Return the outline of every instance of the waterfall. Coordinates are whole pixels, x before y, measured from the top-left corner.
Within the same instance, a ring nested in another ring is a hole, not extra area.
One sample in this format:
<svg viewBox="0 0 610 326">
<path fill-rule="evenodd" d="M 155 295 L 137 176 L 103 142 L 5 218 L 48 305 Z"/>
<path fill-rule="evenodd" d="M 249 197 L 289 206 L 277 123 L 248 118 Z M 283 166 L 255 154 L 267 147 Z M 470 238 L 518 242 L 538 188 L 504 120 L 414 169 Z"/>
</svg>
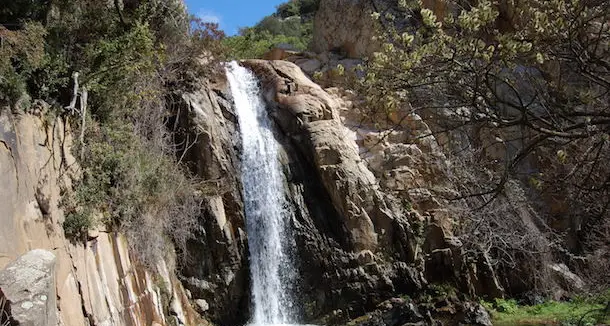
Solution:
<svg viewBox="0 0 610 326">
<path fill-rule="evenodd" d="M 257 78 L 247 69 L 232 61 L 226 67 L 227 76 L 235 104 L 243 146 L 241 170 L 250 259 L 252 314 L 250 322 L 254 325 L 280 325 L 294 322 L 295 314 L 293 310 L 292 287 L 296 273 L 290 252 L 291 242 L 289 224 L 292 214 L 292 209 L 284 194 L 284 178 L 278 158 L 279 145 L 274 137 L 272 125 L 259 89 Z"/>
</svg>

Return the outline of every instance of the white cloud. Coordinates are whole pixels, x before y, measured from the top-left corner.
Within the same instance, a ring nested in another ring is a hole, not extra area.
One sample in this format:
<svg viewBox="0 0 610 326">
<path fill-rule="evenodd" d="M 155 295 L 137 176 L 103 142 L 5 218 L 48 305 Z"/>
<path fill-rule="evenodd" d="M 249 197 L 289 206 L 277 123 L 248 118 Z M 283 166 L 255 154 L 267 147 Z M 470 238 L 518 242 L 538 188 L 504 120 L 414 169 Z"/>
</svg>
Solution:
<svg viewBox="0 0 610 326">
<path fill-rule="evenodd" d="M 221 16 L 211 11 L 202 9 L 198 12 L 197 16 L 204 22 L 212 23 L 216 23 L 220 24 L 222 20 Z"/>
</svg>

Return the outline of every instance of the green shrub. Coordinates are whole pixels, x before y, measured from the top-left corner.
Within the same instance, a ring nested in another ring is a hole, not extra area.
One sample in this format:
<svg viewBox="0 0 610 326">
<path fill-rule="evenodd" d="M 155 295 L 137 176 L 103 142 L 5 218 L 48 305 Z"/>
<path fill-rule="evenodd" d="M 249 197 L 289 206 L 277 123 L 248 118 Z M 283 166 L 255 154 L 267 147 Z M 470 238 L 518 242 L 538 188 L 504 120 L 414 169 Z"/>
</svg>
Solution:
<svg viewBox="0 0 610 326">
<path fill-rule="evenodd" d="M 295 16 L 312 16 L 317 10 L 319 6 L 319 0 L 292 0 L 285 3 L 278 5 L 275 15 L 279 17 L 284 18 Z"/>
<path fill-rule="evenodd" d="M 66 236 L 73 240 L 82 240 L 86 239 L 89 229 L 91 229 L 93 225 L 93 220 L 92 216 L 90 212 L 73 212 L 67 214 L 63 223 L 63 228 Z"/>
<path fill-rule="evenodd" d="M 273 47 L 282 44 L 286 44 L 290 45 L 297 50 L 306 50 L 311 39 L 311 31 L 310 33 L 311 23 L 300 25 L 304 29 L 301 36 L 289 36 L 282 34 L 273 34 L 266 30 L 258 30 L 255 28 L 250 28 L 242 30 L 241 35 L 225 38 L 224 43 L 228 49 L 230 58 L 237 59 L 260 58 Z"/>
<path fill-rule="evenodd" d="M 287 2 L 278 6 L 275 13 L 265 17 L 254 26 L 240 29 L 239 35 L 227 38 L 223 42 L 228 49 L 230 58 L 235 59 L 257 58 L 261 57 L 272 48 L 281 44 L 286 44 L 300 51 L 307 49 L 312 39 L 313 33 L 313 28 L 312 15 L 317 10 L 319 1 L 317 0 L 299 0 Z"/>
<path fill-rule="evenodd" d="M 33 22 L 28 22 L 21 25 L 20 29 L 14 30 L 9 30 L 0 24 L 0 38 L 1 42 L 0 51 L 0 101 L 7 102 L 13 106 L 21 96 L 26 92 L 27 82 L 32 73 L 42 65 L 45 57 L 44 44 L 44 39 L 47 33 L 45 28 L 39 23 Z"/>
<path fill-rule="evenodd" d="M 68 86 L 64 93 L 71 92 L 71 80 L 65 77 L 78 70 L 80 86 L 88 91 L 88 113 L 85 120 L 84 139 L 72 148 L 82 170 L 82 177 L 75 185 L 73 195 L 63 203 L 67 211 L 71 212 L 64 225 L 65 235 L 76 239 L 84 236 L 90 228 L 100 224 L 110 231 L 120 231 L 126 234 L 132 252 L 144 265 L 153 266 L 175 245 L 182 252 L 191 235 L 199 212 L 200 201 L 196 194 L 197 181 L 184 170 L 177 159 L 171 133 L 166 127 L 169 105 L 165 104 L 168 94 L 198 85 L 198 80 L 215 72 L 217 60 L 222 56 L 222 34 L 215 25 L 195 21 L 191 24 L 183 7 L 152 2 L 141 3 L 134 8 L 124 9 L 119 20 L 116 12 L 97 2 L 84 0 L 76 2 L 59 1 L 57 5 L 65 16 L 52 22 L 49 37 L 49 61 L 39 72 L 39 84 L 49 85 L 45 96 L 55 96 L 54 89 Z M 57 66 L 61 72 L 54 76 L 44 69 Z M 80 117 L 72 122 L 79 134 L 82 127 Z"/>
<path fill-rule="evenodd" d="M 218 72 L 218 61 L 224 58 L 223 34 L 216 25 L 191 19 L 180 1 L 137 1 L 118 8 L 97 0 L 53 0 L 53 11 L 48 3 L 17 0 L 0 9 L 0 21 L 11 26 L 0 25 L 0 100 L 14 105 L 20 98 L 44 99 L 58 111 L 52 113 L 68 115 L 64 109 L 73 97 L 73 74 L 78 72 L 80 100 L 84 92 L 88 95 L 86 116 L 69 115 L 70 124 L 77 134 L 83 135 L 72 149 L 81 169 L 82 178 L 74 183 L 74 191 L 63 198 L 62 202 L 66 215 L 63 225 L 66 236 L 75 240 L 84 240 L 90 228 L 102 225 L 108 230 L 125 232 L 133 252 L 142 263 L 153 266 L 173 245 L 183 249 L 193 229 L 199 212 L 198 181 L 187 173 L 178 160 L 172 135 L 166 124 L 172 109 L 166 100 L 171 94 L 187 91 L 200 85 L 200 80 Z M 81 106 L 77 105 L 76 110 L 82 113 Z"/>
</svg>

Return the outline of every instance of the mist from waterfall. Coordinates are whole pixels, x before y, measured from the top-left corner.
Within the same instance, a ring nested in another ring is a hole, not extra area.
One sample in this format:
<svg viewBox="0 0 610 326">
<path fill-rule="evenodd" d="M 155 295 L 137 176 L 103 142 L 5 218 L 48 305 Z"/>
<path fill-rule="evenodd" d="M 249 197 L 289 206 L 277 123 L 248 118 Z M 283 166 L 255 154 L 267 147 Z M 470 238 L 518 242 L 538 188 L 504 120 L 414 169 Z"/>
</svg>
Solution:
<svg viewBox="0 0 610 326">
<path fill-rule="evenodd" d="M 296 273 L 291 255 L 289 225 L 292 214 L 291 205 L 287 202 L 284 191 L 285 182 L 278 156 L 279 145 L 274 136 L 271 122 L 255 76 L 247 69 L 235 62 L 227 63 L 226 72 L 237 112 L 243 147 L 241 167 L 241 172 L 249 248 L 252 303 L 250 324 L 255 325 L 281 325 L 294 323 L 295 314 L 293 304 L 292 287 Z"/>
</svg>

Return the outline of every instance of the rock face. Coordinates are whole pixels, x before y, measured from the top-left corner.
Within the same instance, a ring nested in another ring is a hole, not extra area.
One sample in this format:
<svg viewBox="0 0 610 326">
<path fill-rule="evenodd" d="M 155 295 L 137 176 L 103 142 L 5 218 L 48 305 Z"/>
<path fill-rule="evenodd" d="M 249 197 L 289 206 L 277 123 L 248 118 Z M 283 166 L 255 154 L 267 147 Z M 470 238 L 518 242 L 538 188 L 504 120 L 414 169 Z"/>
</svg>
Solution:
<svg viewBox="0 0 610 326">
<path fill-rule="evenodd" d="M 418 115 L 396 116 L 387 122 L 399 126 L 390 132 L 367 125 L 349 97 L 343 97 L 337 89 L 324 90 L 307 78 L 300 68 L 291 62 L 250 60 L 242 63 L 260 77 L 264 97 L 279 131 L 277 136 L 285 151 L 282 158 L 288 178 L 287 197 L 292 198 L 297 211 L 293 225 L 301 266 L 302 284 L 301 295 L 306 319 L 325 323 L 338 322 L 363 314 L 397 293 L 418 293 L 429 281 L 448 282 L 471 294 L 502 296 L 502 288 L 485 258 L 475 263 L 462 261 L 462 243 L 453 236 L 450 216 L 437 193 L 451 191 L 449 185 L 442 182 L 446 159 L 427 126 Z"/>
<path fill-rule="evenodd" d="M 69 126 L 60 118 L 50 118 L 46 117 L 47 104 L 35 101 L 32 112 L 13 115 L 7 107 L 0 115 L 0 181 L 2 185 L 0 192 L 0 269 L 5 268 L 3 275 L 13 266 L 20 266 L 13 275 L 20 276 L 29 268 L 23 264 L 24 257 L 38 257 L 40 263 L 48 268 L 48 277 L 40 279 L 51 286 L 46 300 L 49 315 L 56 316 L 47 323 L 33 323 L 37 325 L 149 325 L 154 322 L 164 326 L 170 323 L 189 325 L 196 324 L 196 314 L 190 306 L 180 283 L 174 275 L 172 263 L 159 262 L 158 270 L 160 275 L 154 276 L 133 262 L 128 251 L 128 245 L 122 235 L 99 230 L 84 243 L 72 243 L 65 238 L 62 226 L 64 214 L 60 204 L 61 198 L 71 191 L 72 177 L 78 177 L 78 167 L 70 152 L 72 143 Z M 166 313 L 164 309 L 172 300 L 178 308 Z M 11 307 L 14 312 L 21 308 L 21 304 Z M 51 255 L 55 256 L 53 264 L 49 263 Z M 3 283 L 2 290 L 10 296 Z M 45 249 L 53 253 L 42 252 L 37 249 Z M 20 259 L 16 257 L 33 251 Z"/>
<path fill-rule="evenodd" d="M 218 80 L 216 84 L 202 84 L 201 88 L 190 93 L 181 95 L 174 101 L 177 103 L 176 122 L 181 131 L 180 140 L 192 145 L 184 154 L 184 160 L 190 167 L 192 172 L 204 181 L 204 201 L 199 227 L 194 238 L 189 242 L 187 256 L 195 263 L 183 262 L 180 268 L 182 282 L 190 292 L 200 311 L 216 322 L 222 325 L 235 325 L 244 322 L 248 315 L 249 295 L 247 246 L 239 170 L 238 152 L 240 137 L 228 87 L 225 80 Z"/>
<path fill-rule="evenodd" d="M 319 54 L 324 53 L 334 52 L 353 59 L 361 59 L 369 56 L 379 50 L 380 42 L 376 40 L 377 30 L 382 30 L 392 23 L 385 18 L 386 13 L 396 13 L 398 1 L 394 0 L 321 0 L 314 21 L 314 30 L 312 50 Z M 431 10 L 441 21 L 448 12 L 459 13 L 459 7 L 448 4 L 446 0 L 422 0 L 422 7 Z M 380 19 L 378 20 L 372 17 L 372 13 L 380 13 Z M 506 5 L 502 2 L 501 10 Z"/>
<path fill-rule="evenodd" d="M 378 11 L 375 7 L 375 1 L 363 0 L 323 0 L 320 4 L 314 20 L 313 50 L 318 53 L 327 52 L 341 52 L 346 56 L 352 58 L 361 58 L 369 55 L 378 49 L 378 44 L 372 39 L 375 35 L 375 30 L 374 26 L 378 23 L 370 16 L 374 11 Z"/>
<path fill-rule="evenodd" d="M 451 302 L 456 300 L 446 299 L 437 301 L 434 305 L 416 305 L 411 299 L 397 298 L 393 298 L 383 302 L 377 306 L 376 310 L 358 318 L 350 321 L 347 325 L 354 326 L 382 326 L 427 325 L 443 325 L 441 324 L 453 325 L 492 326 L 491 319 L 488 313 L 480 304 L 467 302 Z M 438 319 L 431 319 L 432 314 Z"/>
<path fill-rule="evenodd" d="M 337 99 L 309 80 L 296 65 L 285 61 L 247 61 L 243 64 L 251 69 L 260 77 L 264 96 L 280 132 L 278 138 L 285 151 L 282 159 L 288 175 L 287 195 L 292 198 L 297 211 L 294 223 L 294 228 L 301 268 L 304 313 L 310 321 L 333 309 L 345 318 L 361 314 L 397 291 L 414 291 L 426 284 L 420 272 L 406 254 L 403 261 L 396 256 L 393 248 L 415 246 L 415 238 L 408 234 L 410 228 L 404 211 L 382 192 L 376 179 L 358 153 L 358 147 L 349 130 L 342 123 L 339 115 L 340 105 Z"/>
<path fill-rule="evenodd" d="M 5 269 L 0 271 L 0 286 L 3 290 L 5 297 L 10 301 L 13 320 L 24 326 L 49 325 L 56 325 L 57 321 L 55 276 L 56 272 L 56 258 L 54 254 L 45 250 L 38 249 L 31 251 L 20 257 L 15 261 L 8 265 Z"/>
</svg>

